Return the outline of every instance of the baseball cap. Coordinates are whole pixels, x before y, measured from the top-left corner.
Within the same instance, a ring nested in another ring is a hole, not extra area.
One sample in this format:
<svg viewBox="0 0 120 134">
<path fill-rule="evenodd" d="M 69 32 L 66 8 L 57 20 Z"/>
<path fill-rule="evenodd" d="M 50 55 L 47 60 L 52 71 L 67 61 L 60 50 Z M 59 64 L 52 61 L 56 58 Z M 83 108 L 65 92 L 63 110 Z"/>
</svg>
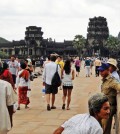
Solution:
<svg viewBox="0 0 120 134">
<path fill-rule="evenodd" d="M 109 64 L 107 63 L 102 63 L 102 64 L 98 69 L 99 71 L 103 71 L 108 69 L 109 68 Z"/>
</svg>

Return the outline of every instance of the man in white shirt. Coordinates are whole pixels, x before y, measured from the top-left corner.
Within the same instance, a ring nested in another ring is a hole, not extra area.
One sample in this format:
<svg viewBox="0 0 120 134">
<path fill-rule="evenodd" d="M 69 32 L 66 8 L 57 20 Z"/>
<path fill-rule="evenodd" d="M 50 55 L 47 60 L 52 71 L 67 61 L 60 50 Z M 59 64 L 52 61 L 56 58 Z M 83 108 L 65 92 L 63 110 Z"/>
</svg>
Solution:
<svg viewBox="0 0 120 134">
<path fill-rule="evenodd" d="M 90 98 L 88 102 L 89 108 L 89 113 L 83 114 L 79 114 L 74 116 L 67 121 L 63 124 L 56 130 L 55 131 L 53 134 L 103 134 L 103 132 L 102 128 L 100 124 L 101 124 L 101 120 L 104 119 L 108 119 L 110 111 L 110 105 L 108 101 L 108 99 L 105 95 L 101 93 L 98 93 L 96 94 L 91 97 Z"/>
<path fill-rule="evenodd" d="M 15 59 L 15 56 L 11 56 L 11 61 L 8 62 L 9 70 L 11 72 L 14 84 L 16 83 L 16 76 L 19 68 L 19 64 L 18 63 Z"/>
<path fill-rule="evenodd" d="M 58 87 L 54 87 L 51 83 L 53 76 L 55 73 L 57 68 L 57 64 L 55 63 L 56 59 L 56 55 L 51 55 L 50 58 L 51 62 L 50 62 L 46 64 L 45 63 L 43 74 L 43 85 L 45 86 L 46 92 L 45 90 L 46 96 L 47 106 L 47 110 L 50 111 L 52 109 L 56 109 L 55 105 L 54 107 L 55 97 L 55 93 L 56 95 L 58 91 Z M 50 93 L 51 95 L 52 93 L 52 97 L 51 100 L 52 98 L 51 107 L 50 106 Z M 60 68 L 58 65 L 58 72 L 60 76 Z"/>
</svg>

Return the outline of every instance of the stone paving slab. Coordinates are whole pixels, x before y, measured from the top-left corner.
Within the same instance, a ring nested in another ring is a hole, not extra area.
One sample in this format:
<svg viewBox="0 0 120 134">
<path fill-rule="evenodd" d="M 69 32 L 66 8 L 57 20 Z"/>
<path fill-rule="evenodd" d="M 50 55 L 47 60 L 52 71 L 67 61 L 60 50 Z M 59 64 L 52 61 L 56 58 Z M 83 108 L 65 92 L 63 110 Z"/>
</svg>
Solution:
<svg viewBox="0 0 120 134">
<path fill-rule="evenodd" d="M 80 76 L 75 78 L 74 83 L 74 88 L 72 93 L 72 97 L 70 107 L 72 109 L 68 110 L 63 110 L 61 109 L 62 105 L 62 90 L 59 90 L 58 94 L 56 96 L 56 100 L 55 105 L 57 108 L 57 109 L 49 111 L 46 110 L 46 101 L 43 93 L 42 92 L 42 88 L 43 88 L 42 84 L 42 80 L 41 76 L 37 78 L 32 82 L 31 83 L 32 90 L 31 93 L 30 101 L 31 101 L 29 109 L 25 109 L 23 104 L 22 106 L 21 104 L 21 110 L 16 112 L 14 115 L 14 126 L 10 132 L 7 134 L 52 134 L 54 130 L 64 122 L 64 121 L 77 114 L 82 113 L 88 112 L 88 108 L 87 103 L 89 97 L 93 94 L 97 92 L 100 92 L 100 84 L 101 78 L 99 77 L 95 77 L 94 72 L 92 76 L 87 78 L 85 76 L 85 70 L 83 67 L 80 73 Z"/>
</svg>

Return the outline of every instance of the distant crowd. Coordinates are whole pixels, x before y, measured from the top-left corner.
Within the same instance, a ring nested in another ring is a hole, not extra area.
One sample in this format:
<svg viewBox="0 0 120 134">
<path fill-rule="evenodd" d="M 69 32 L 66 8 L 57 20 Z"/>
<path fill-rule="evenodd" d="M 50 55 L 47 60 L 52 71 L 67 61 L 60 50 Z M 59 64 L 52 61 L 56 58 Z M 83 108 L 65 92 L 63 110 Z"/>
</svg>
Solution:
<svg viewBox="0 0 120 134">
<path fill-rule="evenodd" d="M 74 88 L 74 84 L 73 80 L 80 77 L 80 72 L 83 66 L 85 71 L 85 75 L 86 79 L 94 74 L 95 74 L 95 77 L 99 77 L 100 74 L 102 78 L 101 92 L 92 96 L 88 101 L 89 113 L 77 115 L 73 117 L 60 126 L 57 130 L 55 130 L 54 134 L 95 134 L 111 134 L 112 118 L 115 118 L 114 126 L 116 129 L 116 122 L 117 102 L 116 97 L 119 90 L 120 92 L 120 78 L 118 74 L 118 70 L 117 63 L 116 59 L 110 58 L 88 57 L 84 58 L 74 57 L 69 57 L 68 59 L 64 60 L 62 56 L 56 54 L 52 54 L 44 60 L 41 56 L 39 66 L 40 71 L 36 72 L 36 59 L 31 59 L 29 55 L 26 60 L 20 60 L 14 56 L 11 56 L 10 60 L 5 62 L 0 62 L 0 108 L 1 106 L 0 113 L 0 134 L 5 134 L 11 129 L 13 125 L 13 121 L 12 117 L 16 110 L 21 110 L 21 104 L 25 104 L 25 109 L 29 109 L 31 86 L 31 81 L 39 75 L 42 75 L 43 86 L 45 87 L 46 105 L 47 112 L 57 108 L 55 105 L 55 96 L 58 92 L 58 89 L 63 89 L 63 94 L 62 101 L 63 103 L 61 107 L 62 110 L 70 110 L 71 95 Z M 94 68 L 94 73 L 93 71 Z"/>
</svg>

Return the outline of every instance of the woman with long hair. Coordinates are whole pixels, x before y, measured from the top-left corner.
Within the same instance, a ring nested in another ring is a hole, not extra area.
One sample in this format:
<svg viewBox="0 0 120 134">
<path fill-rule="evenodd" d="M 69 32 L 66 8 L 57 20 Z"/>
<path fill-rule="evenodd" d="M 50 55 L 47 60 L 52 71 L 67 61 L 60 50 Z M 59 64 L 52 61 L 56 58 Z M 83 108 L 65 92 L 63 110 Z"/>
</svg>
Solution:
<svg viewBox="0 0 120 134">
<path fill-rule="evenodd" d="M 70 60 L 66 60 L 64 67 L 62 71 L 61 78 L 62 78 L 63 92 L 63 104 L 62 108 L 64 111 L 65 107 L 65 103 L 66 99 L 67 96 L 67 110 L 70 110 L 69 106 L 70 104 L 71 98 L 71 94 L 73 87 L 72 79 L 73 81 L 75 76 L 75 72 L 72 68 L 71 65 L 71 61 Z"/>
</svg>

